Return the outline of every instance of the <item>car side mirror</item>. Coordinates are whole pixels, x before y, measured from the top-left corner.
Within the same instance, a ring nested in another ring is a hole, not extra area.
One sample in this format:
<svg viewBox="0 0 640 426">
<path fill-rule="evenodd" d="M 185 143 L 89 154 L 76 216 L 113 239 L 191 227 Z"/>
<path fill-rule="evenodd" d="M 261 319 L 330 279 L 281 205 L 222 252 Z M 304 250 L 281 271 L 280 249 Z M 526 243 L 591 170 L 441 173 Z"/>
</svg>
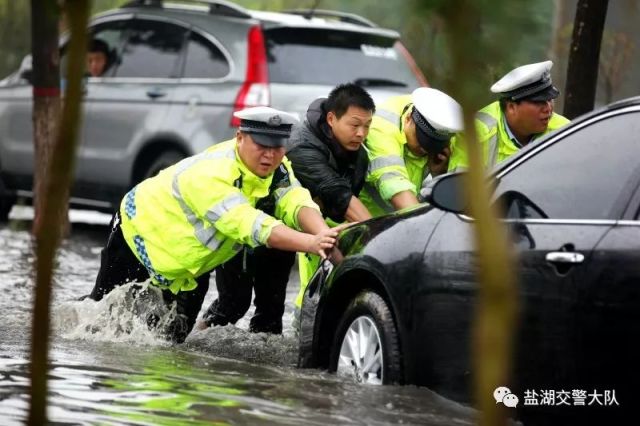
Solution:
<svg viewBox="0 0 640 426">
<path fill-rule="evenodd" d="M 467 202 L 464 196 L 463 188 L 465 172 L 446 174 L 436 178 L 429 183 L 421 192 L 425 201 L 443 210 L 454 213 L 464 213 L 467 209 Z"/>
<path fill-rule="evenodd" d="M 26 80 L 29 84 L 32 84 L 32 70 L 25 70 L 20 73 L 20 79 Z"/>
<path fill-rule="evenodd" d="M 32 84 L 32 78 L 33 74 L 32 65 L 32 56 L 29 54 L 24 57 L 21 63 L 18 73 L 20 79 L 23 79 Z"/>
</svg>

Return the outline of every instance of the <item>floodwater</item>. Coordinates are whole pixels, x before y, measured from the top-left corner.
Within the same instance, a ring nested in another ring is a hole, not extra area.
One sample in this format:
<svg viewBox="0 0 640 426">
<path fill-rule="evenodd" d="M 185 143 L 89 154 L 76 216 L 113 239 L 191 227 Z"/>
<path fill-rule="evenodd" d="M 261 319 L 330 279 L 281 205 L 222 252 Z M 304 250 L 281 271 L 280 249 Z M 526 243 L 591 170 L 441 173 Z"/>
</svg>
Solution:
<svg viewBox="0 0 640 426">
<path fill-rule="evenodd" d="M 375 386 L 359 385 L 322 371 L 296 369 L 297 343 L 291 325 L 293 302 L 298 284 L 294 273 L 289 284 L 283 336 L 247 332 L 251 311 L 235 326 L 217 327 L 192 333 L 183 344 L 173 346 L 158 338 L 127 312 L 127 291 L 114 291 L 100 302 L 76 300 L 91 290 L 99 265 L 99 254 L 108 232 L 108 217 L 102 214 L 72 211 L 73 231 L 59 251 L 52 301 L 53 338 L 50 355 L 48 414 L 50 423 L 60 425 L 231 425 L 251 424 L 360 425 L 473 425 L 474 415 L 471 409 L 444 399 L 426 389 L 412 386 Z M 0 225 L 0 409 L 0 425 L 23 425 L 28 411 L 28 358 L 33 282 L 33 247 L 28 229 L 31 212 L 28 208 L 13 208 L 11 223 Z M 212 281 L 205 307 L 215 298 L 215 285 Z"/>
</svg>

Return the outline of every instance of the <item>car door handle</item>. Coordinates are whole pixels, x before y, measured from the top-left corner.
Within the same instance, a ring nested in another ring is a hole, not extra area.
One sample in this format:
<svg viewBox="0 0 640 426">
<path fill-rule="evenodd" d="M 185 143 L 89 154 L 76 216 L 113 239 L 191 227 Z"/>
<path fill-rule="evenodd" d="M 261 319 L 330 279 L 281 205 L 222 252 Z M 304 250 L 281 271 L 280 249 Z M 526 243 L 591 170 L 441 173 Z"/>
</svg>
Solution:
<svg viewBox="0 0 640 426">
<path fill-rule="evenodd" d="M 545 258 L 549 262 L 553 263 L 574 264 L 578 264 L 584 262 L 584 255 L 580 253 L 574 252 L 566 252 L 562 251 L 560 252 L 551 252 L 547 253 Z"/>
<path fill-rule="evenodd" d="M 160 98 L 166 96 L 166 92 L 161 89 L 157 88 L 152 88 L 154 89 L 151 89 L 146 92 L 148 97 L 152 99 L 155 99 Z"/>
</svg>

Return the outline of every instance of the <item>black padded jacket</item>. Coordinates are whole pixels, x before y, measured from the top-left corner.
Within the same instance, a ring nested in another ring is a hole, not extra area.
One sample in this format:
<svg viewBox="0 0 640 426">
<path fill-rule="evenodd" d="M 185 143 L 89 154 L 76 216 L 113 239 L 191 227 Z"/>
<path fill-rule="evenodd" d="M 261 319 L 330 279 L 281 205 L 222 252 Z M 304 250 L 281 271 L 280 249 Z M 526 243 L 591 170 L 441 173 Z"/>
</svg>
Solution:
<svg viewBox="0 0 640 426">
<path fill-rule="evenodd" d="M 294 173 L 300 183 L 310 191 L 311 195 L 320 205 L 323 215 L 337 222 L 342 222 L 352 196 L 358 196 L 364 184 L 368 166 L 368 158 L 365 150 L 362 146 L 356 151 L 345 150 L 333 137 L 330 127 L 326 121 L 325 98 L 320 98 L 312 102 L 308 109 L 305 120 L 300 124 L 294 126 L 288 143 L 287 156 L 291 162 Z"/>
</svg>

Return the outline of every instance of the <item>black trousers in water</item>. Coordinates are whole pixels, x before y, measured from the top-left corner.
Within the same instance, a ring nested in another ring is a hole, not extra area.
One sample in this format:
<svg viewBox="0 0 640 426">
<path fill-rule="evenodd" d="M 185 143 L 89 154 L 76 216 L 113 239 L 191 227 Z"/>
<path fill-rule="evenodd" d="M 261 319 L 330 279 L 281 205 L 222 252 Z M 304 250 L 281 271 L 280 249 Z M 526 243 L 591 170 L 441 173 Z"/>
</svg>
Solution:
<svg viewBox="0 0 640 426">
<path fill-rule="evenodd" d="M 95 285 L 89 297 L 94 300 L 100 300 L 117 286 L 133 282 L 142 282 L 149 279 L 149 274 L 147 270 L 134 255 L 125 240 L 120 227 L 119 213 L 116 213 L 112 219 L 111 224 L 112 229 L 107 242 L 101 253 L 101 264 Z M 183 342 L 193 327 L 209 286 L 210 273 L 206 273 L 196 279 L 198 284 L 195 290 L 182 292 L 175 295 L 168 290 L 162 290 L 163 301 L 168 306 L 176 301 L 177 316 L 168 326 L 161 331 L 167 339 L 177 343 Z M 148 325 L 153 326 L 157 318 L 146 318 Z M 134 288 L 134 297 L 138 296 L 139 289 Z"/>
<path fill-rule="evenodd" d="M 209 325 L 225 325 L 229 323 L 233 324 L 243 317 L 249 308 L 251 303 L 252 289 L 255 293 L 255 312 L 250 322 L 250 332 L 264 332 L 278 334 L 282 334 L 282 319 L 287 285 L 291 268 L 295 261 L 295 253 L 273 249 L 262 246 L 254 249 L 244 249 L 233 258 L 224 264 L 216 268 L 216 284 L 219 294 L 218 299 L 211 304 L 204 316 L 205 322 Z"/>
</svg>

